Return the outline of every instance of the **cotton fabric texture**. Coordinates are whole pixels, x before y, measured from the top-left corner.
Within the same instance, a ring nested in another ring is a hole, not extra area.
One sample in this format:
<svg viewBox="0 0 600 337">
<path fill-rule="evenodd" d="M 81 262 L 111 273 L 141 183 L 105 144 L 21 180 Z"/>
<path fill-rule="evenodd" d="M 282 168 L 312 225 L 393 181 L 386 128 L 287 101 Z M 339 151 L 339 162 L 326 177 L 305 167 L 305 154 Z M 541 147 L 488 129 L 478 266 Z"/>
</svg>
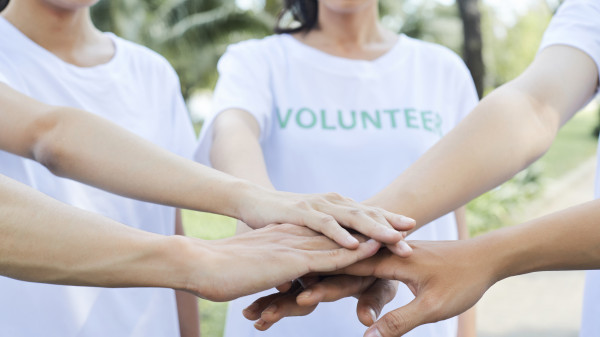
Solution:
<svg viewBox="0 0 600 337">
<path fill-rule="evenodd" d="M 260 140 L 269 176 L 276 189 L 304 193 L 337 192 L 359 201 L 365 200 L 379 192 L 461 120 L 476 105 L 477 97 L 470 74 L 459 57 L 444 47 L 420 41 L 401 35 L 392 50 L 374 61 L 352 60 L 333 56 L 307 46 L 288 34 L 243 42 L 230 46 L 218 65 L 220 77 L 214 95 L 215 114 L 205 122 L 196 156 L 199 162 L 210 165 L 210 155 L 214 117 L 227 109 L 237 108 L 250 112 L 260 126 Z M 271 291 L 230 302 L 225 337 L 276 336 L 296 337 L 313 336 L 362 336 L 366 328 L 356 318 L 356 299 L 346 299 L 333 303 L 322 303 L 310 316 L 283 319 L 266 332 L 259 332 L 241 315 L 241 311 L 255 299 Z M 454 214 L 448 214 L 411 235 L 410 239 L 452 240 L 457 238 Z M 406 336 L 456 336 L 456 319 L 418 327 Z M 414 296 L 402 285 L 398 295 L 386 308 L 396 308 L 409 302 Z"/>
<path fill-rule="evenodd" d="M 600 70 L 600 2 L 596 0 L 567 0 L 561 6 L 555 15 L 545 33 L 540 50 L 552 45 L 567 45 L 578 49 L 588 54 L 594 61 Z M 595 337 L 600 336 L 600 270 L 587 271 L 582 314 L 582 323 L 579 337 Z M 595 197 L 600 199 L 600 150 L 599 148 L 595 192 Z"/>
<path fill-rule="evenodd" d="M 26 37 L 6 20 L 0 17 L 0 81 L 20 92 L 48 104 L 80 108 L 105 118 L 166 149 L 183 156 L 191 157 L 195 144 L 195 137 L 180 91 L 178 78 L 166 60 L 150 50 L 108 34 L 116 48 L 116 55 L 108 63 L 89 68 L 81 68 L 64 62 Z M 0 277 L 0 336 L 23 337 L 39 336 L 58 337 L 95 337 L 117 336 L 140 337 L 165 337 L 180 336 L 174 290 L 153 288 L 109 289 L 86 287 L 73 287 L 31 283 Z M 120 197 L 70 180 L 56 177 L 41 165 L 33 161 L 0 151 L 0 173 L 30 186 L 62 202 L 103 215 L 130 226 L 165 235 L 174 234 L 175 209 Z"/>
</svg>

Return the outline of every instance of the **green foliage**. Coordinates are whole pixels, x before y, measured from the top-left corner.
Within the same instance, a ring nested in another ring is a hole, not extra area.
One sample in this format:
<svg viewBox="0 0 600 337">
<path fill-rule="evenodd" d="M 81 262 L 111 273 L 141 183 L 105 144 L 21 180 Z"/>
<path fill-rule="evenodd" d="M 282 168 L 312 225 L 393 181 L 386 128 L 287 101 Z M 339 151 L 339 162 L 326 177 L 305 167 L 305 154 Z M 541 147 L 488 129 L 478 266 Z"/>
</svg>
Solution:
<svg viewBox="0 0 600 337">
<path fill-rule="evenodd" d="M 479 234 L 505 226 L 516 224 L 518 219 L 516 216 L 525 207 L 526 203 L 540 195 L 543 191 L 543 185 L 541 182 L 541 173 L 539 165 L 534 165 L 518 174 L 510 180 L 499 187 L 486 193 L 470 202 L 467 206 L 467 222 L 472 236 Z"/>
<path fill-rule="evenodd" d="M 467 205 L 467 220 L 472 235 L 480 234 L 498 228 L 523 222 L 523 214 L 533 203 L 544 195 L 546 185 L 561 178 L 577 167 L 583 162 L 594 156 L 597 146 L 596 138 L 591 134 L 597 121 L 597 107 L 592 106 L 580 112 L 563 127 L 557 135 L 556 139 L 546 154 L 529 168 L 498 188 L 482 195 Z"/>
<path fill-rule="evenodd" d="M 253 37 L 264 36 L 271 32 L 275 20 L 272 16 L 263 12 L 242 11 L 236 5 L 234 0 L 200 0 L 196 1 L 174 0 L 106 0 L 98 3 L 92 10 L 93 20 L 100 29 L 113 32 L 124 38 L 151 48 L 167 58 L 180 76 L 183 94 L 187 99 L 196 88 L 212 87 L 216 79 L 216 62 L 229 44 Z"/>
<path fill-rule="evenodd" d="M 527 13 L 517 17 L 515 23 L 506 23 L 499 19 L 490 7 L 483 6 L 482 17 L 482 31 L 484 42 L 484 58 L 486 66 L 486 83 L 488 88 L 493 89 L 517 77 L 533 60 L 537 52 L 544 32 L 551 18 L 552 14 L 548 6 L 540 4 L 531 7 Z"/>
</svg>

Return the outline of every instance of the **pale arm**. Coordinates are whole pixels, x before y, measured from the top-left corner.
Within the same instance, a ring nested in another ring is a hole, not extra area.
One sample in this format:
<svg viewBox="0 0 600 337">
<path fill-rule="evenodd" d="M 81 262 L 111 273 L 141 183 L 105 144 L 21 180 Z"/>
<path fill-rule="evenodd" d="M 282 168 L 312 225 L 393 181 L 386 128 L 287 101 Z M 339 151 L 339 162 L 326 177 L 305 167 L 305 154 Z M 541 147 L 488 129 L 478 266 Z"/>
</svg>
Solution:
<svg viewBox="0 0 600 337">
<path fill-rule="evenodd" d="M 178 236 L 164 236 L 134 229 L 98 215 L 63 204 L 19 183 L 0 175 L 0 275 L 27 281 L 72 285 L 111 287 L 163 287 L 184 290 L 213 301 L 224 301 L 270 288 L 310 272 L 331 271 L 358 261 L 376 253 L 380 245 L 372 240 L 362 243 L 354 250 L 343 249 L 332 241 L 307 228 L 293 225 L 281 225 L 257 230 L 247 234 L 221 240 L 206 241 Z"/>
<path fill-rule="evenodd" d="M 252 115 L 244 110 L 230 109 L 220 113 L 214 121 L 213 141 L 210 153 L 211 163 L 215 168 L 232 175 L 252 181 L 266 188 L 273 189 L 267 170 L 262 149 L 259 143 L 260 131 L 258 123 Z M 381 209 L 367 207 L 344 197 L 336 196 L 339 202 L 345 209 L 345 216 L 340 216 L 338 222 L 382 242 L 398 246 L 397 252 L 403 254 L 409 254 L 409 249 L 402 241 L 402 234 L 390 228 L 394 226 L 397 230 L 405 230 L 406 222 L 403 218 Z M 320 226 L 310 227 L 323 233 L 340 243 L 345 241 L 349 234 L 345 229 L 331 223 L 331 219 L 323 218 Z"/>
<path fill-rule="evenodd" d="M 565 46 L 552 46 L 542 51 L 528 69 L 519 77 L 489 94 L 478 105 L 459 125 L 420 158 L 391 184 L 369 202 L 393 212 L 399 212 L 417 220 L 417 226 L 421 226 L 457 208 L 473 198 L 505 181 L 540 157 L 550 146 L 559 128 L 592 97 L 598 82 L 598 71 L 591 57 L 577 49 Z"/>
<path fill-rule="evenodd" d="M 173 154 L 97 116 L 74 108 L 51 106 L 36 101 L 0 82 L 0 149 L 40 162 L 57 175 L 67 177 L 131 198 L 182 208 L 212 212 L 231 216 L 257 227 L 273 223 L 293 223 L 318 228 L 326 223 L 333 227 L 337 226 L 337 221 L 348 222 L 348 202 L 336 195 L 304 195 L 273 191 L 203 166 Z M 389 215 L 397 226 L 404 229 L 411 228 L 413 222 L 395 215 Z M 359 244 L 345 235 L 350 244 L 339 238 L 341 243 L 354 248 Z"/>
<path fill-rule="evenodd" d="M 180 332 L 180 337 L 200 337 L 200 318 L 197 298 L 193 294 L 180 290 L 176 290 L 176 298 L 179 322 Z M 175 235 L 185 235 L 181 214 L 181 210 L 176 210 L 175 223 Z"/>
</svg>

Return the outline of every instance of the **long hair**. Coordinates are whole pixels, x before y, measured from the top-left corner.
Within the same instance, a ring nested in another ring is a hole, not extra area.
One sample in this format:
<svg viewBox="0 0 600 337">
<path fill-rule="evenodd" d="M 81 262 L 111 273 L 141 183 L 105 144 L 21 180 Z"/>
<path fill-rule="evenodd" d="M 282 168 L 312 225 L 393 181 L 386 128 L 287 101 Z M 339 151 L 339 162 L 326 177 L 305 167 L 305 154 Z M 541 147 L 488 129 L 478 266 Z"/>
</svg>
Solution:
<svg viewBox="0 0 600 337">
<path fill-rule="evenodd" d="M 279 15 L 274 31 L 278 34 L 286 33 L 307 32 L 315 28 L 318 22 L 318 0 L 285 0 L 283 8 Z M 291 28 L 287 27 L 282 27 L 282 20 L 289 12 L 294 20 L 299 23 L 299 26 Z"/>
<path fill-rule="evenodd" d="M 0 0 L 0 12 L 5 9 L 8 4 L 9 0 Z"/>
</svg>

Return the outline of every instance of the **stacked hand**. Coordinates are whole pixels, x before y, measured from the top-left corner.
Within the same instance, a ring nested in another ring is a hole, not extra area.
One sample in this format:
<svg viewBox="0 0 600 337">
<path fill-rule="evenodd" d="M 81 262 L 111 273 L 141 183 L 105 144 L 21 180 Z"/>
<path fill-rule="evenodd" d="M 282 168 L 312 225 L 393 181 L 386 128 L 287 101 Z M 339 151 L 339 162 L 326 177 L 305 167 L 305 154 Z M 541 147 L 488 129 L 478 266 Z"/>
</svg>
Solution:
<svg viewBox="0 0 600 337">
<path fill-rule="evenodd" d="M 499 278 L 496 274 L 498 265 L 493 263 L 488 264 L 479 253 L 484 248 L 479 240 L 434 242 L 421 241 L 409 242 L 413 249 L 412 256 L 405 258 L 394 255 L 386 249 L 381 250 L 377 255 L 336 272 L 337 276 L 329 276 L 316 283 L 309 282 L 303 290 L 295 289 L 261 298 L 244 311 L 244 317 L 257 321 L 255 327 L 261 330 L 267 329 L 279 320 L 287 316 L 305 315 L 313 311 L 319 302 L 334 301 L 344 297 L 352 296 L 359 297 L 357 311 L 360 322 L 370 327 L 364 337 L 392 337 L 401 336 L 421 324 L 436 322 L 458 315 L 473 306 L 490 286 Z M 398 280 L 406 284 L 416 297 L 412 302 L 385 315 L 378 322 L 376 319 L 384 305 L 394 298 L 398 284 L 390 280 Z"/>
<path fill-rule="evenodd" d="M 182 288 L 204 298 L 214 301 L 227 301 L 242 296 L 262 291 L 310 273 L 321 272 L 331 272 L 347 266 L 374 255 L 381 246 L 376 240 L 367 240 L 358 234 L 354 238 L 361 242 L 356 249 L 346 249 L 324 236 L 306 227 L 287 224 L 270 226 L 222 240 L 208 241 L 181 237 L 186 255 L 184 271 L 194 271 L 186 276 L 187 282 Z"/>
<path fill-rule="evenodd" d="M 355 249 L 359 242 L 344 227 L 354 230 L 366 236 L 388 245 L 389 249 L 401 256 L 410 256 L 411 250 L 404 240 L 406 232 L 414 228 L 415 221 L 407 217 L 389 212 L 381 208 L 364 205 L 335 193 L 321 194 L 299 194 L 261 189 L 252 191 L 251 196 L 252 200 L 243 204 L 240 219 L 253 228 L 259 228 L 267 224 L 280 223 L 290 223 L 307 227 L 330 238 L 345 248 Z"/>
</svg>

